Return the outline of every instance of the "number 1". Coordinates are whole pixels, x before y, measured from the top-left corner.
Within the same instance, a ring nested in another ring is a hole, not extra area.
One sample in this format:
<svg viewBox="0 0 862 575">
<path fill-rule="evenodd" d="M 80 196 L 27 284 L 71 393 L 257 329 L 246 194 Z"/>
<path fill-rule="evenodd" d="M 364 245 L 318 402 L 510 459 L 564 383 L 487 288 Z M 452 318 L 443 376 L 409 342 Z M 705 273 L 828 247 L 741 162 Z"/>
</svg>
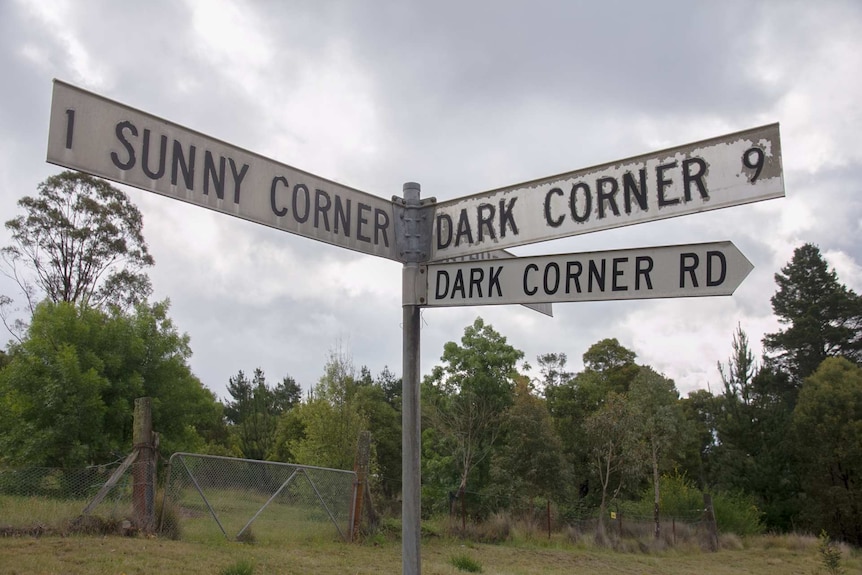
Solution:
<svg viewBox="0 0 862 575">
<path fill-rule="evenodd" d="M 75 112 L 75 110 L 71 109 L 66 109 L 67 121 L 66 146 L 66 149 L 72 149 Z"/>
</svg>

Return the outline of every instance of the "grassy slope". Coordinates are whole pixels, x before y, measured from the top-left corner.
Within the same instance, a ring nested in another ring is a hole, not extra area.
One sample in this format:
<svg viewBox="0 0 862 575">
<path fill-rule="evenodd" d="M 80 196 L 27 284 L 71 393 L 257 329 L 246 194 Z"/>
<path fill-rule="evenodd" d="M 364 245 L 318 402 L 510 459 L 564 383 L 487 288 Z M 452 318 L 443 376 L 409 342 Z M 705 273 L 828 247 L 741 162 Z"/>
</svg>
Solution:
<svg viewBox="0 0 862 575">
<path fill-rule="evenodd" d="M 332 542 L 284 547 L 235 543 L 206 544 L 139 538 L 73 536 L 69 537 L 10 537 L 0 539 L 0 574 L 129 575 L 158 573 L 162 575 L 201 574 L 213 575 L 241 560 L 249 560 L 255 565 L 254 574 L 326 575 L 331 574 L 385 574 L 401 572 L 400 545 L 386 542 L 381 545 L 355 545 Z M 816 546 L 766 545 L 756 538 L 743 550 L 725 550 L 713 554 L 696 551 L 670 551 L 659 554 L 619 553 L 603 549 L 557 548 L 533 544 L 511 545 L 477 545 L 436 538 L 422 544 L 423 570 L 424 575 L 461 574 L 449 561 L 454 555 L 465 555 L 479 562 L 485 574 L 550 575 L 578 572 L 596 574 L 728 575 L 733 574 L 784 575 L 816 573 L 819 566 Z M 862 572 L 862 560 L 857 554 L 843 563 L 848 573 Z"/>
</svg>

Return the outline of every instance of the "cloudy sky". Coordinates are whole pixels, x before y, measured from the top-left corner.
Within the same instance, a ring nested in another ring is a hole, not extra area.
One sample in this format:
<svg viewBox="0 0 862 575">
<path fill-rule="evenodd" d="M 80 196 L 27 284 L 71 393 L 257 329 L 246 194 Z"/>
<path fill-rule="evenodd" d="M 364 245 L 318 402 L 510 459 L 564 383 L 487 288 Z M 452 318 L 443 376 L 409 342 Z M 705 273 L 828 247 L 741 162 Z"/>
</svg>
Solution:
<svg viewBox="0 0 862 575">
<path fill-rule="evenodd" d="M 786 198 L 514 248 L 518 256 L 732 240 L 755 268 L 732 297 L 555 304 L 553 319 L 518 306 L 427 308 L 422 315 L 422 372 L 438 363 L 445 342 L 459 340 L 465 327 L 481 314 L 535 365 L 538 353 L 565 352 L 576 371 L 588 346 L 611 336 L 636 352 L 639 360 L 674 378 L 681 392 L 721 385 L 715 362 L 728 358 L 733 330 L 741 324 L 759 356 L 762 335 L 779 328 L 768 301 L 775 291 L 774 275 L 804 241 L 816 243 L 847 286 L 862 291 L 862 144 L 862 4 L 855 2 L 524 1 L 493 2 L 156 0 L 147 2 L 38 0 L 0 0 L 0 215 L 4 221 L 19 213 L 15 202 L 61 168 L 45 163 L 52 80 L 57 78 L 265 156 L 383 198 L 401 195 L 403 182 L 420 182 L 423 196 L 441 201 L 780 121 Z M 157 264 L 151 271 L 157 298 L 171 298 L 173 320 L 191 338 L 193 371 L 222 398 L 229 376 L 261 366 L 272 382 L 289 373 L 306 388 L 318 380 L 329 352 L 339 346 L 376 375 L 386 366 L 401 375 L 401 266 L 396 262 L 339 248 L 124 186 L 144 214 L 145 234 Z M 16 297 L 15 283 L 0 277 L 0 293 Z M 3 228 L 0 245 L 10 242 Z"/>
</svg>

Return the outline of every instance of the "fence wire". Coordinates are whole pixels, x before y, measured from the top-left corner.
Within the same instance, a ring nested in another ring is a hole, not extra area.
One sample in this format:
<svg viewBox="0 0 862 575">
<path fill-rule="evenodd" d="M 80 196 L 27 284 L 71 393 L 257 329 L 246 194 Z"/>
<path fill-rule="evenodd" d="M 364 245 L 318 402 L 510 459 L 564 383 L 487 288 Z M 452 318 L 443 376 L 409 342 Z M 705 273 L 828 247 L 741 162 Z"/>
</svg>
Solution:
<svg viewBox="0 0 862 575">
<path fill-rule="evenodd" d="M 114 477 L 121 465 L 121 460 L 110 464 L 74 469 L 40 468 L 0 469 L 0 530 L 5 534 L 37 532 L 56 532 L 93 531 L 110 532 L 133 528 L 128 522 L 133 521 L 133 486 L 134 478 L 150 477 L 145 468 L 146 463 L 133 463 Z"/>
<path fill-rule="evenodd" d="M 329 469 L 274 462 L 185 453 L 176 453 L 170 459 L 165 502 L 158 519 L 160 531 L 171 536 L 180 536 L 184 539 L 207 539 L 213 537 L 253 541 L 267 540 L 277 542 L 292 538 L 301 539 L 336 536 L 346 540 L 351 538 L 351 514 L 353 507 L 356 476 L 352 471 Z"/>
</svg>

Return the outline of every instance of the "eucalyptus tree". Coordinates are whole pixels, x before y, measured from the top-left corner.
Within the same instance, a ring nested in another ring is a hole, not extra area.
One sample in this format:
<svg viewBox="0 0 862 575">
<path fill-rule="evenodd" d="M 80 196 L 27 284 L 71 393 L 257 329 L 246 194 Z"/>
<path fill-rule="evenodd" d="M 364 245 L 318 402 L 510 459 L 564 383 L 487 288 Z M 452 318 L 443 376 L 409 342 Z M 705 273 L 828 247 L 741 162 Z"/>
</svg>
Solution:
<svg viewBox="0 0 862 575">
<path fill-rule="evenodd" d="M 124 192 L 102 180 L 79 172 L 65 171 L 48 178 L 38 185 L 36 197 L 26 196 L 17 201 L 24 214 L 7 221 L 5 225 L 11 235 L 12 244 L 0 250 L 4 263 L 4 272 L 16 281 L 31 313 L 40 301 L 67 302 L 94 307 L 116 306 L 126 310 L 147 299 L 152 291 L 150 281 L 144 270 L 154 264 L 143 235 L 143 221 L 141 213 Z M 10 304 L 11 300 L 7 295 L 3 303 Z"/>
</svg>

